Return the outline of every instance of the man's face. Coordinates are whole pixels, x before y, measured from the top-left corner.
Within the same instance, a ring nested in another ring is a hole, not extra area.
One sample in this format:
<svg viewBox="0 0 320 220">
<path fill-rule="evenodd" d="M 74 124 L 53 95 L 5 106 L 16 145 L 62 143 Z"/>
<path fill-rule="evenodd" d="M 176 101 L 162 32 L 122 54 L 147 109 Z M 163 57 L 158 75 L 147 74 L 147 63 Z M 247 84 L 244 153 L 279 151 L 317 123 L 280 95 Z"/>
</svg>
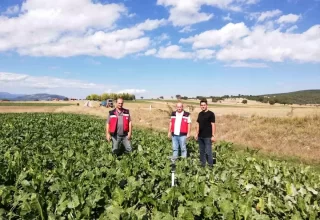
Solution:
<svg viewBox="0 0 320 220">
<path fill-rule="evenodd" d="M 200 107 L 202 111 L 206 111 L 207 109 L 207 104 L 205 102 L 201 102 L 200 105 Z"/>
<path fill-rule="evenodd" d="M 176 108 L 177 112 L 181 113 L 183 110 L 183 105 L 180 103 L 179 102 L 176 106 Z"/>
<path fill-rule="evenodd" d="M 117 102 L 117 107 L 118 109 L 122 109 L 123 107 L 123 100 L 122 99 L 118 99 Z"/>
</svg>

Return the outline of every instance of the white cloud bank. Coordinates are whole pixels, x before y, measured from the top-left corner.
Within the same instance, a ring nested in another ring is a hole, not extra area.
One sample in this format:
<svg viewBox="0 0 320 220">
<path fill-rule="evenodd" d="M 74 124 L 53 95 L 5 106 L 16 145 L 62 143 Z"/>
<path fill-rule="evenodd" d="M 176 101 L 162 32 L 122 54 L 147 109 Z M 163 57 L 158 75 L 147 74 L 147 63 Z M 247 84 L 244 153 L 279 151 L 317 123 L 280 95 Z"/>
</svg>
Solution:
<svg viewBox="0 0 320 220">
<path fill-rule="evenodd" d="M 302 62 L 320 62 L 320 25 L 315 25 L 302 33 L 291 33 L 292 27 L 289 28 L 287 32 L 283 32 L 279 29 L 269 29 L 265 26 L 255 26 L 251 29 L 243 23 L 230 23 L 219 29 L 206 31 L 188 38 L 184 38 L 180 39 L 180 43 L 191 44 L 193 49 L 213 49 L 217 50 L 216 55 L 216 59 L 223 61 L 234 61 L 259 60 L 277 62 L 282 62 L 286 60 L 292 60 Z"/>
<path fill-rule="evenodd" d="M 109 85 L 97 83 L 87 82 L 79 80 L 67 78 L 61 78 L 45 76 L 33 76 L 26 74 L 12 73 L 4 72 L 0 72 L 0 86 L 2 90 L 14 93 L 23 93 L 28 94 L 32 93 L 47 92 L 68 96 L 72 96 L 80 98 L 83 98 L 90 94 L 94 93 L 101 94 L 104 92 L 115 92 L 118 85 Z M 139 94 L 146 93 L 146 89 L 124 89 L 117 92 L 118 93 L 122 93 Z"/>
<path fill-rule="evenodd" d="M 165 19 L 159 20 L 148 20 L 129 28 L 114 30 L 116 26 L 116 21 L 123 16 L 127 16 L 128 12 L 124 5 L 120 4 L 108 4 L 94 3 L 90 0 L 57 0 L 53 1 L 27 0 L 22 3 L 21 9 L 15 6 L 8 8 L 6 13 L 0 17 L 0 52 L 9 51 L 17 51 L 20 55 L 41 56 L 48 56 L 67 57 L 80 55 L 101 56 L 105 56 L 115 58 L 121 58 L 129 54 L 137 53 L 146 49 L 150 43 L 150 38 L 145 36 L 145 32 L 153 30 L 166 23 Z M 18 13 L 16 17 L 5 16 L 13 13 Z"/>
<path fill-rule="evenodd" d="M 260 0 L 157 0 L 157 4 L 164 6 L 169 9 L 170 16 L 168 20 L 175 26 L 186 26 L 206 21 L 210 20 L 214 17 L 214 13 L 209 13 L 201 12 L 201 6 L 209 6 L 227 10 L 237 11 L 241 11 L 243 6 L 248 5 L 255 4 Z"/>
<path fill-rule="evenodd" d="M 90 89 L 95 88 L 99 89 L 103 89 L 105 86 L 101 84 L 90 83 L 81 81 L 80 80 L 66 79 L 47 76 L 33 76 L 25 74 L 12 73 L 4 72 L 0 72 L 0 84 L 2 84 L 6 83 L 7 87 L 9 85 L 16 87 L 25 87 L 41 89 L 64 88 L 71 88 Z"/>
</svg>

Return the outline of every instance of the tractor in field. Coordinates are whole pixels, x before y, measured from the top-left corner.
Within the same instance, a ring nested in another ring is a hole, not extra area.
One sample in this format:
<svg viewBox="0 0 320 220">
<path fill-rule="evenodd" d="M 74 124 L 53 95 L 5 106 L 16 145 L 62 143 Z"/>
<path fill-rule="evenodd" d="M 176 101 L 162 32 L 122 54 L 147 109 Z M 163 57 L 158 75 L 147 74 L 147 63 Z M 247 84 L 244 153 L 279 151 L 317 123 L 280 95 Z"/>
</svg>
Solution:
<svg viewBox="0 0 320 220">
<path fill-rule="evenodd" d="M 112 99 L 108 99 L 106 100 L 101 102 L 100 105 L 101 106 L 105 106 L 103 107 L 110 108 L 108 107 L 113 108 L 114 104 L 113 106 L 113 100 Z"/>
</svg>

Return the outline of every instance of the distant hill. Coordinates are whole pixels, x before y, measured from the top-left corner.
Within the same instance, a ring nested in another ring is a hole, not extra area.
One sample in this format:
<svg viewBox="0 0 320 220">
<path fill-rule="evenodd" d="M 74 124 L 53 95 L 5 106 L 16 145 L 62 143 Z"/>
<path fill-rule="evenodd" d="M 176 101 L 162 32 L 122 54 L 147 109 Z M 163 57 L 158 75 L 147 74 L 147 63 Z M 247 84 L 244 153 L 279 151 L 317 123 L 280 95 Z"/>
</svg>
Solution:
<svg viewBox="0 0 320 220">
<path fill-rule="evenodd" d="M 62 100 L 66 98 L 68 98 L 67 97 L 59 95 L 43 93 L 27 95 L 18 95 L 7 93 L 1 92 L 0 95 L 0 99 L 7 99 L 13 101 L 26 101 L 43 100 L 48 100 L 57 99 Z"/>
<path fill-rule="evenodd" d="M 0 92 L 0 99 L 12 99 L 16 98 L 20 96 L 24 96 L 24 94 L 13 94 L 6 92 Z"/>
<path fill-rule="evenodd" d="M 246 96 L 244 97 L 250 100 L 254 100 L 262 102 L 268 102 L 268 100 L 272 100 L 276 103 L 285 104 L 320 104 L 320 89 L 316 90 L 304 90 L 292 92 L 284 93 L 271 94 L 267 94 L 255 96 Z M 264 98 L 269 96 L 269 99 Z"/>
</svg>

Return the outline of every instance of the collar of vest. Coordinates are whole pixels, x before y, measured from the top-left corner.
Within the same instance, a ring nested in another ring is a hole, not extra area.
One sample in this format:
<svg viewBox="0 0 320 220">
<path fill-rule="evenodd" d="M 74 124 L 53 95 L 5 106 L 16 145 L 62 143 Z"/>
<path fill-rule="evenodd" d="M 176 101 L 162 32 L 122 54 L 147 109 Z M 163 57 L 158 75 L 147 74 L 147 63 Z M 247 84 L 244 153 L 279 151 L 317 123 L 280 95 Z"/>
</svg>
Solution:
<svg viewBox="0 0 320 220">
<path fill-rule="evenodd" d="M 189 112 L 183 111 L 181 112 L 183 112 L 183 116 L 189 116 Z M 172 116 L 176 116 L 176 112 L 177 113 L 175 110 L 173 113 L 172 111 Z"/>
<path fill-rule="evenodd" d="M 128 114 L 129 112 L 129 110 L 124 108 L 122 109 L 122 113 Z M 117 113 L 117 109 L 116 107 L 113 111 L 114 115 L 115 114 Z"/>
</svg>

